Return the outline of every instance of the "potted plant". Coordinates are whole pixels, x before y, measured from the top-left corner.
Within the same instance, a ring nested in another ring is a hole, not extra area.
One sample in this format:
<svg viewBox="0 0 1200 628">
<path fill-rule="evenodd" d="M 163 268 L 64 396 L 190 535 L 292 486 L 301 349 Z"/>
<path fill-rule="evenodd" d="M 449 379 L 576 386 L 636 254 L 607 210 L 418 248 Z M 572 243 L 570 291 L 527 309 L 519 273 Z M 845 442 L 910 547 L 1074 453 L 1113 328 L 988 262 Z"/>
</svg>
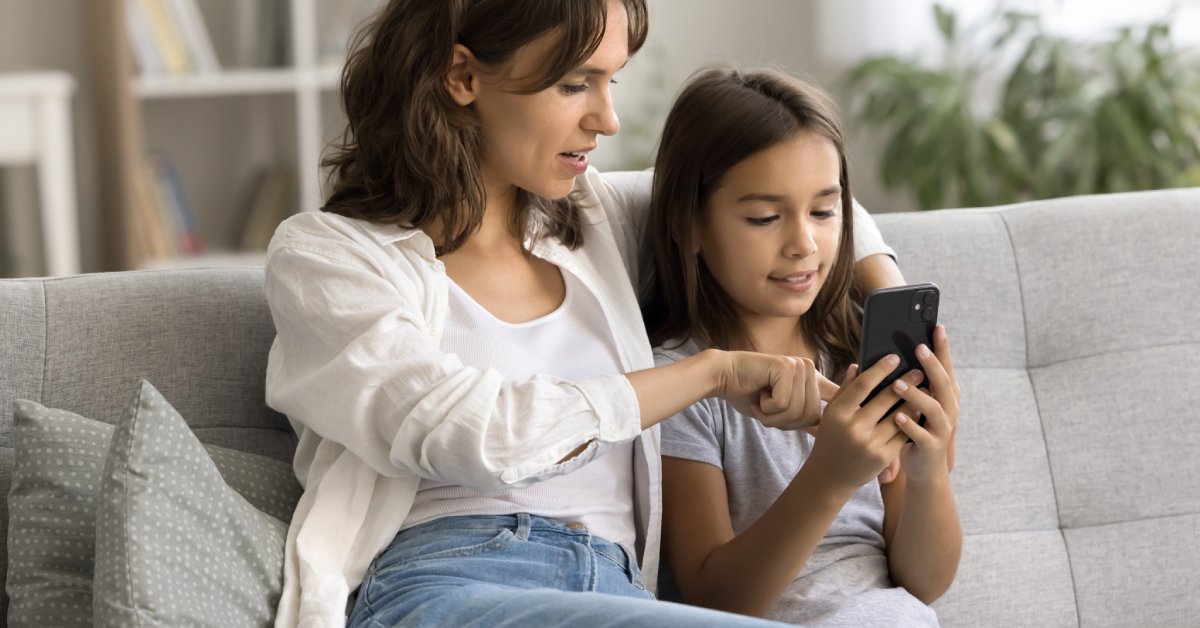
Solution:
<svg viewBox="0 0 1200 628">
<path fill-rule="evenodd" d="M 882 56 L 864 60 L 849 70 L 845 83 L 850 93 L 850 119 L 886 135 L 880 169 L 885 186 L 910 190 L 924 209 L 958 206 L 980 206 L 1069 195 L 1200 185 L 1200 63 L 1177 48 L 1171 36 L 1169 15 L 1146 26 L 1127 26 L 1096 42 L 1083 42 L 1046 31 L 1038 15 L 1002 10 L 999 32 L 988 33 L 983 23 L 960 30 L 954 12 L 936 3 L 932 11 L 947 54 L 940 67 L 926 67 L 910 57 Z M 998 99 L 987 103 L 981 96 L 981 75 L 1005 65 Z"/>
</svg>

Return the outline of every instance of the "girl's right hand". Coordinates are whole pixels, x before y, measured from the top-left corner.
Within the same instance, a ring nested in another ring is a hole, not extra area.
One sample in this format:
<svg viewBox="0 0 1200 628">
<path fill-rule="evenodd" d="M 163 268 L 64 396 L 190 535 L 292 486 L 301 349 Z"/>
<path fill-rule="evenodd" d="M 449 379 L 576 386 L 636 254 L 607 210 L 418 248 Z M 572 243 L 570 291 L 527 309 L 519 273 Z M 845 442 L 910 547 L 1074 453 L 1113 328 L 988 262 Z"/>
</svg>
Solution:
<svg viewBox="0 0 1200 628">
<path fill-rule="evenodd" d="M 717 377 L 715 395 L 727 401 L 744 415 L 754 417 L 765 426 L 785 430 L 801 429 L 816 425 L 821 419 L 820 401 L 823 393 L 827 397 L 832 396 L 838 387 L 820 374 L 810 359 L 740 351 L 723 352 L 724 363 Z"/>
<path fill-rule="evenodd" d="M 857 373 L 853 366 L 842 386 L 829 402 L 822 416 L 819 436 L 815 442 L 809 463 L 824 467 L 823 477 L 847 491 L 853 491 L 877 477 L 895 461 L 908 438 L 895 423 L 891 414 L 885 418 L 885 413 L 901 399 L 891 387 L 887 387 L 863 406 L 866 396 L 895 369 L 899 362 L 897 357 L 893 355 L 884 358 L 862 373 Z M 921 382 L 923 375 L 919 370 L 913 370 L 903 376 L 904 380 L 914 386 Z"/>
</svg>

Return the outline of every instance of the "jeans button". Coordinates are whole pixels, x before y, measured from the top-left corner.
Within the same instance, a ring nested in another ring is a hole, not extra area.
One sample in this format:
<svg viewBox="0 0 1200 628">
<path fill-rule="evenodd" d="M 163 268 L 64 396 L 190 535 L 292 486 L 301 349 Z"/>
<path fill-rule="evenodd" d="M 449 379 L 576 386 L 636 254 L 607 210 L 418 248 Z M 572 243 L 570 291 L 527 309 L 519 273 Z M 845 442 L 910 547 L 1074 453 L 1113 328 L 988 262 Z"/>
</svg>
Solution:
<svg viewBox="0 0 1200 628">
<path fill-rule="evenodd" d="M 569 522 L 565 525 L 568 529 L 577 530 L 583 529 L 585 527 L 582 523 L 576 522 Z"/>
</svg>

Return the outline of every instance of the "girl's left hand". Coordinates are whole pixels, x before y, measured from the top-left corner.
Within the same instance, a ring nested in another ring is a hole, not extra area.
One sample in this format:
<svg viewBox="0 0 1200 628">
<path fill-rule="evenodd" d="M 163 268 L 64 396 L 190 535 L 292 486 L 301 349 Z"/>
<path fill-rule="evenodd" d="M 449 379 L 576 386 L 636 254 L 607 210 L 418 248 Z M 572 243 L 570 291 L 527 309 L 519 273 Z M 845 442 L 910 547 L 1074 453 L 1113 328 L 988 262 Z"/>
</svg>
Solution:
<svg viewBox="0 0 1200 628">
<path fill-rule="evenodd" d="M 930 392 L 909 385 L 899 378 L 894 385 L 894 391 L 908 403 L 906 407 L 926 416 L 925 427 L 920 426 L 913 416 L 900 411 L 895 418 L 898 426 L 913 442 L 905 447 L 900 456 L 901 465 L 909 482 L 923 482 L 948 472 L 953 466 L 953 445 L 959 417 L 960 390 L 955 376 L 949 342 L 944 326 L 938 324 L 934 333 L 934 351 L 923 345 L 917 348 L 917 356 L 930 384 Z"/>
</svg>

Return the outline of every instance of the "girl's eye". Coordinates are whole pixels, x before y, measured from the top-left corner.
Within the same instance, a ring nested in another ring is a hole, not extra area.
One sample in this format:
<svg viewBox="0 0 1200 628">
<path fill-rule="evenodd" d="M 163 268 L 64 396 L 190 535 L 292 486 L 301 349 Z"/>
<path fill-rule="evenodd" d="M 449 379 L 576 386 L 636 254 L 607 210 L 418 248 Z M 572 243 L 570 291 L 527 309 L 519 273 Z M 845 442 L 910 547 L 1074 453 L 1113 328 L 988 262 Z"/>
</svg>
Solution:
<svg viewBox="0 0 1200 628">
<path fill-rule="evenodd" d="M 779 219 L 779 215 L 772 215 L 774 216 L 762 217 L 751 217 L 746 219 L 749 224 L 756 226 L 766 226 L 773 223 Z"/>
<path fill-rule="evenodd" d="M 836 216 L 836 209 L 827 209 L 825 210 L 815 210 L 810 214 L 813 216 L 820 219 L 824 219 L 831 218 Z"/>
<path fill-rule="evenodd" d="M 560 86 L 560 90 L 565 94 L 571 95 L 585 92 L 589 87 L 585 84 L 565 84 Z"/>
</svg>

